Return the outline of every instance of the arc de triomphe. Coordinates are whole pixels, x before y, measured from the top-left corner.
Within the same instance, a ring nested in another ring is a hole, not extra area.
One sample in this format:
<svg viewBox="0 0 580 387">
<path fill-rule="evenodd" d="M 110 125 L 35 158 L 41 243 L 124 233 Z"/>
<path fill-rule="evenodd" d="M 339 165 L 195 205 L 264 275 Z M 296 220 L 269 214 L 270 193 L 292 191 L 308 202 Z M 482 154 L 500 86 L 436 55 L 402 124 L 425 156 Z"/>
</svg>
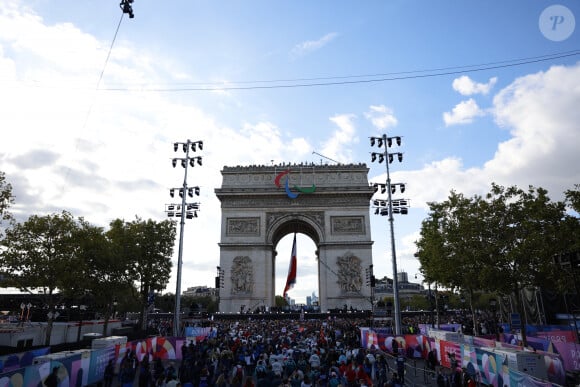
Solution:
<svg viewBox="0 0 580 387">
<path fill-rule="evenodd" d="M 375 190 L 369 186 L 367 175 L 369 170 L 365 164 L 331 165 L 297 164 L 287 165 L 224 167 L 221 172 L 223 177 L 222 186 L 214 191 L 221 202 L 222 217 L 220 251 L 220 266 L 223 276 L 219 307 L 220 312 L 231 313 L 240 311 L 242 307 L 252 310 L 259 306 L 275 306 L 275 272 L 276 246 L 285 235 L 296 232 L 309 236 L 317 246 L 318 272 L 318 292 L 321 312 L 346 306 L 361 309 L 370 309 L 370 299 L 371 291 L 365 277 L 366 271 L 372 263 L 372 246 L 369 213 L 370 200 Z"/>
</svg>

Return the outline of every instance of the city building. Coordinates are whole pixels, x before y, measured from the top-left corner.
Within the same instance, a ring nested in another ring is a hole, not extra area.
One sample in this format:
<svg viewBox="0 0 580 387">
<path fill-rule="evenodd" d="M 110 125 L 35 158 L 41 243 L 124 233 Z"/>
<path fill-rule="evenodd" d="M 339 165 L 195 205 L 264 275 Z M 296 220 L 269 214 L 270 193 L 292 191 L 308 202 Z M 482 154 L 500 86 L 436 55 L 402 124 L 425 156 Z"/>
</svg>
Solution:
<svg viewBox="0 0 580 387">
<path fill-rule="evenodd" d="M 182 296 L 197 297 L 210 297 L 217 298 L 218 294 L 216 288 L 210 288 L 206 286 L 193 286 L 195 287 L 190 287 L 186 289 L 186 290 L 182 292 Z"/>
<path fill-rule="evenodd" d="M 399 298 L 402 303 L 407 302 L 415 295 L 421 295 L 425 294 L 425 290 L 422 284 L 410 282 L 408 278 L 408 274 L 405 272 L 398 272 L 397 276 L 399 292 Z M 381 278 L 377 278 L 374 290 L 374 299 L 377 300 L 393 297 L 393 280 L 386 277 Z"/>
</svg>

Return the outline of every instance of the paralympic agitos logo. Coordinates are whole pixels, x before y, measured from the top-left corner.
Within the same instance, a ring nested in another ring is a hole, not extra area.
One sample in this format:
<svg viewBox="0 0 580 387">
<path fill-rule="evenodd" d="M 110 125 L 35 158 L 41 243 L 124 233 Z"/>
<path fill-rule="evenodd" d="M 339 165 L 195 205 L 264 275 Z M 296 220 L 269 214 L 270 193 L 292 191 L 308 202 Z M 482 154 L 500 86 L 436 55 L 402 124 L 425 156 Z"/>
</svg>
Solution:
<svg viewBox="0 0 580 387">
<path fill-rule="evenodd" d="M 298 197 L 301 192 L 307 194 L 315 192 L 316 188 L 315 184 L 309 187 L 301 187 L 294 185 L 293 187 L 298 193 L 293 192 L 290 188 L 289 183 L 289 174 L 292 170 L 288 169 L 276 175 L 275 180 L 275 184 L 279 189 L 281 186 L 281 181 L 283 177 L 286 177 L 285 182 L 285 190 L 289 198 L 294 199 Z"/>
</svg>

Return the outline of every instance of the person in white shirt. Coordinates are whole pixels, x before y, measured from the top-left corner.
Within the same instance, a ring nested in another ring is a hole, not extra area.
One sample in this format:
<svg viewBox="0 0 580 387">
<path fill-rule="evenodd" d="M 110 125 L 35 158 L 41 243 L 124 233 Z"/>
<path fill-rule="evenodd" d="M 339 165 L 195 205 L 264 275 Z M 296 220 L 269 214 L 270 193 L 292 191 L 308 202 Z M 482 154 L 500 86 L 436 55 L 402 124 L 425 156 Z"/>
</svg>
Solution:
<svg viewBox="0 0 580 387">
<path fill-rule="evenodd" d="M 283 365 L 279 358 L 277 356 L 271 364 L 272 369 L 273 373 L 278 375 L 282 375 L 283 369 Z"/>
<path fill-rule="evenodd" d="M 320 367 L 320 358 L 316 352 L 313 352 L 309 358 L 309 361 L 311 368 L 316 369 Z"/>
</svg>

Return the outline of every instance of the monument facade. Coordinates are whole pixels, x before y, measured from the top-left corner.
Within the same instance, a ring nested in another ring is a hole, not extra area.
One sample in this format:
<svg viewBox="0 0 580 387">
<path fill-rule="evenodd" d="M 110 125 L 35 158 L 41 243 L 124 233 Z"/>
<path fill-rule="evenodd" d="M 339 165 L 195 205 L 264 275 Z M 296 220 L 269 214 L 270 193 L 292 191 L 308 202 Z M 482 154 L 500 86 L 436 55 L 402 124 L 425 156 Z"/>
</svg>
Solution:
<svg viewBox="0 0 580 387">
<path fill-rule="evenodd" d="M 372 264 L 372 246 L 369 213 L 370 200 L 375 191 L 368 183 L 368 169 L 365 164 L 331 165 L 297 164 L 283 165 L 224 167 L 222 171 L 222 186 L 214 191 L 221 202 L 220 268 L 223 274 L 222 286 L 220 290 L 219 307 L 220 312 L 231 313 L 242 311 L 251 311 L 261 306 L 270 307 L 275 306 L 275 283 L 276 245 L 286 234 L 301 233 L 311 238 L 317 247 L 319 304 L 322 312 L 338 308 L 370 309 L 371 289 L 365 278 L 366 271 Z M 298 266 L 301 259 L 298 255 Z"/>
</svg>

